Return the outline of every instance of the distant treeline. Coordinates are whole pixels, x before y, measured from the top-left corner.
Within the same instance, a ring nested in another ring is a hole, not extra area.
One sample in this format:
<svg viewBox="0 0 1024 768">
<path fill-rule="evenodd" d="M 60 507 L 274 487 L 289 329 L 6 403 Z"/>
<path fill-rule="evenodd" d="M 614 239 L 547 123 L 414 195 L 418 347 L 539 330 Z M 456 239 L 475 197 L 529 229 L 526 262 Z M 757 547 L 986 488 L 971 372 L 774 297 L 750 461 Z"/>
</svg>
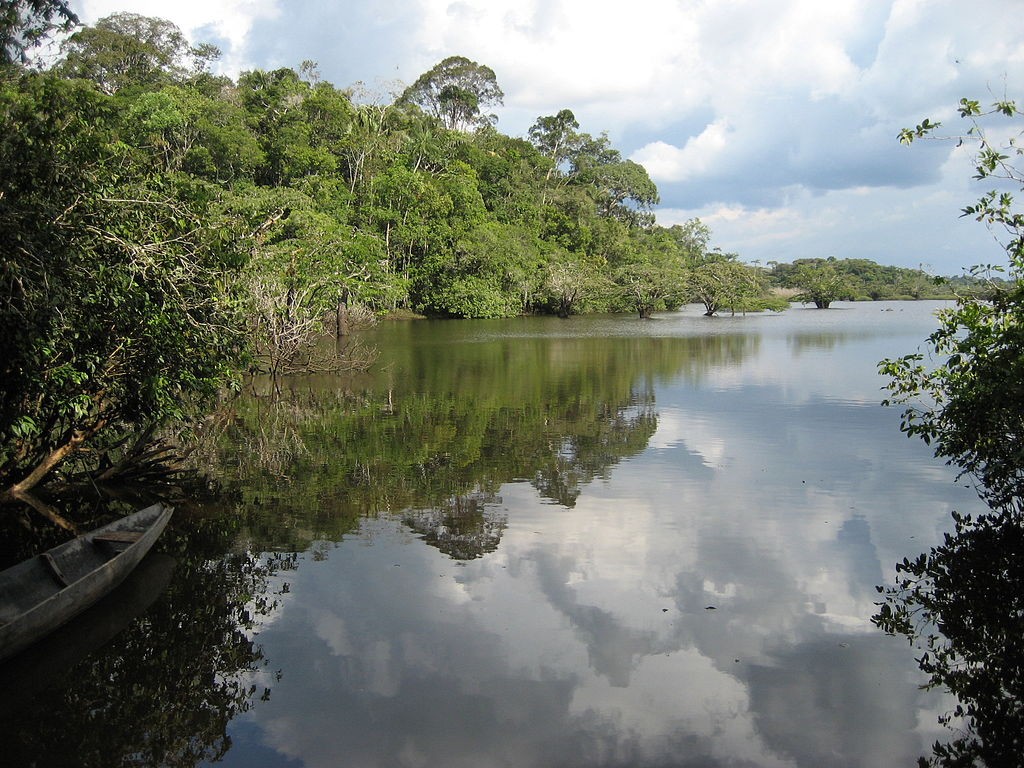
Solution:
<svg viewBox="0 0 1024 768">
<path fill-rule="evenodd" d="M 953 277 L 932 275 L 921 269 L 882 265 L 867 259 L 797 259 L 790 263 L 771 263 L 769 277 L 773 286 L 798 290 L 804 289 L 805 285 L 801 280 L 801 267 L 829 268 L 844 279 L 845 285 L 837 298 L 849 300 L 894 300 L 951 299 L 958 295 L 972 295 L 983 294 L 990 289 L 993 280 L 997 284 L 1004 282 L 999 278 L 984 279 L 968 274 Z"/>
</svg>

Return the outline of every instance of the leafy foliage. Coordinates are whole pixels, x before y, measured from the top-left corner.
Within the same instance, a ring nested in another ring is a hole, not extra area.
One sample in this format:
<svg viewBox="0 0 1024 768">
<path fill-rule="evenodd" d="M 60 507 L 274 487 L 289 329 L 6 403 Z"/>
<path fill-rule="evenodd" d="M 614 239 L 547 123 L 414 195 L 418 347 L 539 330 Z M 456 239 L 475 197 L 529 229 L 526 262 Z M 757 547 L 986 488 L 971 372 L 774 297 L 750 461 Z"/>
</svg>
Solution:
<svg viewBox="0 0 1024 768">
<path fill-rule="evenodd" d="M 184 79 L 189 72 L 188 59 L 194 59 L 196 68 L 201 69 L 204 61 L 220 57 L 213 45 L 192 49 L 181 31 L 169 21 L 128 13 L 118 13 L 100 20 L 93 26 L 82 28 L 66 40 L 62 47 L 63 59 L 60 70 L 65 76 L 89 79 L 108 95 L 129 87 L 150 88 L 164 82 Z"/>
<path fill-rule="evenodd" d="M 483 109 L 489 106 L 502 104 L 504 96 L 492 69 L 461 56 L 451 56 L 440 62 L 417 79 L 403 94 L 400 100 L 403 103 L 419 105 L 439 120 L 448 130 L 463 130 L 474 126 L 491 123 L 495 119 L 490 115 L 482 113 Z"/>
<path fill-rule="evenodd" d="M 979 288 L 972 278 L 933 277 L 920 268 L 916 270 L 888 265 L 882 265 L 867 259 L 803 259 L 795 259 L 791 264 L 773 262 L 770 277 L 774 285 L 786 288 L 803 289 L 802 282 L 819 270 L 826 271 L 840 278 L 842 298 L 880 300 L 952 298 L 955 289 L 963 290 Z"/>
<path fill-rule="evenodd" d="M 802 263 L 797 266 L 791 278 L 791 283 L 800 289 L 800 293 L 794 296 L 794 300 L 813 304 L 820 309 L 828 309 L 833 301 L 845 298 L 852 298 L 852 292 L 849 282 L 828 262 Z"/>
<path fill-rule="evenodd" d="M 243 346 L 233 299 L 223 284 L 238 255 L 221 240 L 210 210 L 216 193 L 204 184 L 186 177 L 153 173 L 146 156 L 115 140 L 116 119 L 107 98 L 84 83 L 28 73 L 0 95 L 0 223 L 9 244 L 2 254 L 3 301 L 0 319 L 6 329 L 0 349 L 4 386 L 0 404 L 0 474 L 17 480 L 15 490 L 32 486 L 56 463 L 102 431 L 112 442 L 152 424 L 181 416 L 190 405 L 214 394 L 236 367 Z"/>
<path fill-rule="evenodd" d="M 706 262 L 695 269 L 693 275 L 694 293 L 705 307 L 705 315 L 711 316 L 723 309 L 728 309 L 733 313 L 753 309 L 753 302 L 763 296 L 765 291 L 762 277 L 758 270 L 731 259 L 714 259 Z"/>
<path fill-rule="evenodd" d="M 963 213 L 998 228 L 1007 236 L 1005 244 L 1011 281 L 991 282 L 987 300 L 972 296 L 960 297 L 954 307 L 939 312 L 940 327 L 928 338 L 928 362 L 922 352 L 882 362 L 882 371 L 889 376 L 890 403 L 907 405 L 903 415 L 903 431 L 935 444 L 935 453 L 978 479 L 984 496 L 994 508 L 1017 504 L 1024 489 L 1024 312 L 1024 216 L 1013 209 L 1013 195 L 1007 191 L 991 191 Z M 1021 171 L 1007 162 L 1011 155 L 993 147 L 976 120 L 968 133 L 979 141 L 978 178 L 995 178 L 1021 186 L 1024 182 Z M 992 114 L 1013 117 L 1021 116 L 1009 102 L 1000 102 L 992 107 Z M 961 101 L 961 112 L 972 120 L 979 114 L 976 102 Z M 1011 138 L 1007 152 L 1020 156 L 1015 141 Z M 981 267 L 975 273 L 984 276 L 994 268 Z M 924 123 L 914 132 L 928 132 Z"/>
<path fill-rule="evenodd" d="M 1024 507 L 1021 502 L 1024 480 L 1024 216 L 1015 211 L 1013 194 L 1006 189 L 990 191 L 963 212 L 1000 231 L 1010 266 L 1010 281 L 991 284 L 990 301 L 967 295 L 939 314 L 940 326 L 928 339 L 928 358 L 921 352 L 879 364 L 889 379 L 890 403 L 904 406 L 902 430 L 935 446 L 935 454 L 974 478 L 992 512 L 975 520 L 954 513 L 955 532 L 928 553 L 897 565 L 897 584 L 883 590 L 885 599 L 873 620 L 884 630 L 905 635 L 924 651 L 918 662 L 933 686 L 943 686 L 957 696 L 960 704 L 942 721 L 961 732 L 951 743 L 934 745 L 932 762 L 941 766 L 1019 765 L 1024 729 L 1024 656 L 1021 595 L 1024 581 Z M 977 142 L 976 177 L 1021 188 L 1024 176 L 1013 160 L 1022 154 L 1014 134 L 1005 145 L 996 145 L 981 121 L 988 116 L 1017 119 L 1022 115 L 1012 101 L 998 101 L 984 114 L 978 102 L 965 99 L 960 101 L 960 115 L 971 122 L 965 139 Z M 906 143 L 931 135 L 940 125 L 927 120 L 899 136 Z"/>
<path fill-rule="evenodd" d="M 33 48 L 55 31 L 68 31 L 78 23 L 78 19 L 65 0 L 5 0 L 0 6 L 0 67 L 16 63 L 27 64 Z"/>
</svg>

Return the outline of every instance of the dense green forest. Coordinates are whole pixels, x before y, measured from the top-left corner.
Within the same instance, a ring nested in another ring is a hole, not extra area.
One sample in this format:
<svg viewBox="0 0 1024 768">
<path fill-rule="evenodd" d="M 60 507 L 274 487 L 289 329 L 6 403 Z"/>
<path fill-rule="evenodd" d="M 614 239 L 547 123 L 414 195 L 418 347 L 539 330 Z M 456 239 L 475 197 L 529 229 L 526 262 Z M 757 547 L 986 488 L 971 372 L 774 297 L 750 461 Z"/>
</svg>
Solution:
<svg viewBox="0 0 1024 768">
<path fill-rule="evenodd" d="M 8 5 L 0 23 L 0 223 L 3 232 L 0 367 L 5 384 L 0 401 L 0 487 L 7 494 L 28 490 L 87 445 L 93 474 L 110 478 L 150 457 L 153 430 L 186 414 L 247 371 L 277 374 L 345 363 L 317 343 L 327 333 L 342 339 L 352 326 L 389 312 L 479 318 L 545 313 L 567 316 L 588 311 L 629 311 L 644 317 L 689 302 L 702 302 L 707 314 L 786 308 L 789 297 L 826 307 L 837 298 L 930 297 L 936 289 L 924 272 L 879 266 L 870 262 L 805 259 L 760 269 L 711 246 L 711 231 L 697 219 L 665 228 L 653 220 L 659 192 L 642 166 L 623 157 L 606 135 L 584 132 L 570 109 L 538 118 L 524 139 L 503 135 L 488 112 L 504 98 L 492 69 L 461 57 L 447 57 L 399 94 L 374 94 L 325 82 L 312 61 L 293 69 L 244 72 L 235 80 L 211 73 L 219 53 L 212 45 L 192 45 L 171 22 L 122 12 L 82 27 L 59 0 L 24 0 Z M 58 29 L 64 32 L 59 56 L 45 67 L 31 61 L 32 47 Z"/>
</svg>

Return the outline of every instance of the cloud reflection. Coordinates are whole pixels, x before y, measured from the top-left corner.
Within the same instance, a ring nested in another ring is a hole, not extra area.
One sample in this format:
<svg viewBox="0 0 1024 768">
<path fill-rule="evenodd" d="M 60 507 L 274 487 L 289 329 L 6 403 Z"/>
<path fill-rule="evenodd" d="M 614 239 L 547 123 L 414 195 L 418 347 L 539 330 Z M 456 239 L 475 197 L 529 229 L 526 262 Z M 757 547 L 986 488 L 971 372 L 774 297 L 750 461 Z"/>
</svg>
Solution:
<svg viewBox="0 0 1024 768">
<path fill-rule="evenodd" d="M 909 648 L 871 627 L 876 590 L 911 538 L 935 536 L 951 505 L 967 509 L 974 494 L 955 487 L 923 446 L 899 436 L 892 413 L 866 404 L 878 383 L 872 377 L 842 374 L 873 353 L 855 337 L 833 348 L 803 347 L 799 355 L 828 354 L 828 365 L 796 367 L 778 355 L 781 334 L 766 339 L 741 366 L 725 362 L 699 381 L 682 377 L 657 384 L 658 428 L 647 449 L 583 485 L 572 507 L 552 505 L 527 481 L 504 484 L 493 499 L 494 512 L 507 522 L 497 549 L 470 561 L 454 561 L 390 517 L 366 521 L 360 535 L 344 541 L 324 560 L 300 565 L 280 617 L 260 638 L 272 667 L 284 670 L 269 703 L 249 714 L 267 748 L 307 766 L 653 766 L 866 766 L 912 764 L 933 734 L 920 731 L 921 710 L 943 706 L 934 695 L 920 692 Z"/>
</svg>

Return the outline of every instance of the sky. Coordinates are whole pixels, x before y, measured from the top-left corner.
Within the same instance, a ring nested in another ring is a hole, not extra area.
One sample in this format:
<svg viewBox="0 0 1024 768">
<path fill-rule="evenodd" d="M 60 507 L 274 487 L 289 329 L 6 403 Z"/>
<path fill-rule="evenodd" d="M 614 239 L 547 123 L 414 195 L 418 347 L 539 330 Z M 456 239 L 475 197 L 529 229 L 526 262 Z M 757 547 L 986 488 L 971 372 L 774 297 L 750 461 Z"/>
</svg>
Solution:
<svg viewBox="0 0 1024 768">
<path fill-rule="evenodd" d="M 570 108 L 587 133 L 606 133 L 622 155 L 643 165 L 660 190 L 657 223 L 668 226 L 698 217 L 712 229 L 712 245 L 754 264 L 816 257 L 861 258 L 953 276 L 976 264 L 1006 263 L 997 234 L 960 213 L 994 184 L 974 182 L 969 143 L 932 141 L 900 146 L 897 133 L 926 119 L 943 121 L 943 136 L 957 136 L 969 127 L 955 112 L 961 96 L 987 103 L 1005 97 L 1024 99 L 1024 0 L 641 0 L 631 3 L 600 0 L 145 0 L 71 0 L 84 24 L 124 10 L 175 22 L 193 43 L 212 42 L 222 49 L 221 74 L 317 62 L 322 78 L 342 88 L 360 84 L 369 98 L 385 102 L 446 56 L 461 55 L 492 68 L 505 95 L 497 126 L 504 134 L 524 137 L 536 118 Z M 1009 138 L 1013 123 L 1004 118 L 993 130 Z"/>
</svg>

